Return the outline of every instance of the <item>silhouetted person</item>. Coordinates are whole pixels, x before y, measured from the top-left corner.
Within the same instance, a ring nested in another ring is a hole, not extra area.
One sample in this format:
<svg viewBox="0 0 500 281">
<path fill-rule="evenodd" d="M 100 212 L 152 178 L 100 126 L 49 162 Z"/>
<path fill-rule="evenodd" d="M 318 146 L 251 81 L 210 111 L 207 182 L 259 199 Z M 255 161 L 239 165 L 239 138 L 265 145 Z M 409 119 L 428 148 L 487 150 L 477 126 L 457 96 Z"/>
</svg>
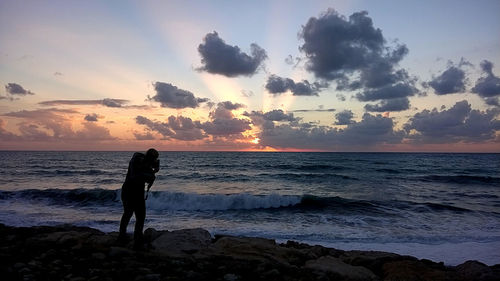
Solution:
<svg viewBox="0 0 500 281">
<path fill-rule="evenodd" d="M 121 197 L 124 210 L 120 224 L 120 228 L 119 241 L 125 242 L 127 240 L 127 236 L 126 232 L 128 224 L 133 214 L 135 214 L 136 219 L 134 233 L 134 248 L 142 248 L 143 244 L 143 230 L 146 213 L 146 210 L 144 192 L 145 184 L 148 183 L 148 191 L 156 178 L 155 173 L 159 171 L 159 152 L 151 147 L 145 154 L 136 152 L 130 160 L 125 181 L 122 187 Z"/>
</svg>

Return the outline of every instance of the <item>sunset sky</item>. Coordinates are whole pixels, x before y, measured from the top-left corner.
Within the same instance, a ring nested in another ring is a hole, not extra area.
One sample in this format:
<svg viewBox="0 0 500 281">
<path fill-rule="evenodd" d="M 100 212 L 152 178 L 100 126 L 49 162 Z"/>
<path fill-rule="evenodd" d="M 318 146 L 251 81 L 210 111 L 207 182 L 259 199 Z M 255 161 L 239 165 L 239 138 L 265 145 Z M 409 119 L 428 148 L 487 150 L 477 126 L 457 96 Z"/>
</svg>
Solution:
<svg viewBox="0 0 500 281">
<path fill-rule="evenodd" d="M 500 152 L 500 1 L 490 0 L 450 1 L 135 1 L 0 1 L 0 150 L 142 150 L 152 147 L 163 150 L 335 151 L 393 151 Z"/>
</svg>

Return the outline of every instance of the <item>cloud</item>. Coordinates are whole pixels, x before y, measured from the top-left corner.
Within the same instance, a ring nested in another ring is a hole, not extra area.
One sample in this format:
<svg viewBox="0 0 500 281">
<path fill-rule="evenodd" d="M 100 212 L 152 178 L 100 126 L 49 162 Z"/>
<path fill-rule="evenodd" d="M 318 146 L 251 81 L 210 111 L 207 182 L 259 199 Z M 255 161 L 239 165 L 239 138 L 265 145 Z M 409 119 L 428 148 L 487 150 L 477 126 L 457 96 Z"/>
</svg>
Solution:
<svg viewBox="0 0 500 281">
<path fill-rule="evenodd" d="M 98 100 L 54 100 L 39 102 L 40 105 L 46 106 L 67 105 L 102 105 L 108 107 L 122 107 L 129 102 L 129 100 L 105 98 L 106 99 Z"/>
<path fill-rule="evenodd" d="M 241 93 L 243 97 L 250 97 L 254 96 L 254 92 L 250 90 L 241 90 Z"/>
<path fill-rule="evenodd" d="M 0 140 L 5 141 L 15 141 L 19 139 L 20 138 L 16 135 L 8 131 L 4 128 L 5 124 L 5 121 L 2 119 L 0 119 Z"/>
<path fill-rule="evenodd" d="M 404 129 L 409 133 L 409 137 L 413 142 L 420 143 L 445 143 L 490 141 L 496 139 L 496 131 L 500 129 L 500 121 L 495 118 L 500 112 L 498 109 L 484 111 L 472 110 L 470 104 L 465 100 L 458 102 L 448 110 L 438 111 L 435 107 L 432 111 L 428 110 L 424 110 L 416 114 L 404 125 Z"/>
<path fill-rule="evenodd" d="M 500 102 L 499 98 L 495 97 L 484 98 L 486 104 L 498 107 L 500 107 Z"/>
<path fill-rule="evenodd" d="M 493 70 L 493 63 L 487 60 L 481 61 L 481 67 L 485 75 L 477 80 L 475 85 L 472 89 L 472 92 L 475 93 L 484 98 L 492 97 L 500 95 L 500 78 L 494 75 Z"/>
<path fill-rule="evenodd" d="M 297 112 L 295 113 L 304 112 L 333 112 L 337 110 L 333 108 L 330 108 L 326 109 L 320 108 L 316 109 L 303 109 L 293 110 L 289 112 Z"/>
<path fill-rule="evenodd" d="M 194 108 L 198 107 L 201 103 L 209 101 L 207 98 L 196 98 L 193 93 L 186 90 L 180 89 L 173 85 L 168 83 L 156 82 L 154 85 L 156 93 L 152 98 L 148 96 L 149 100 L 160 102 L 161 107 L 176 108 L 188 108 L 186 107 Z"/>
<path fill-rule="evenodd" d="M 136 124 L 144 125 L 151 131 L 157 132 L 164 136 L 165 138 L 189 141 L 199 140 L 207 137 L 201 129 L 201 125 L 199 121 L 194 121 L 190 118 L 181 116 L 176 117 L 174 116 L 169 116 L 166 122 L 153 121 L 143 116 L 136 116 Z"/>
<path fill-rule="evenodd" d="M 95 113 L 91 113 L 93 114 L 87 114 L 84 118 L 84 120 L 91 122 L 96 122 L 98 121 L 98 117 L 100 117 Z"/>
<path fill-rule="evenodd" d="M 395 71 L 395 67 L 409 51 L 405 45 L 398 45 L 393 48 L 386 46 L 386 41 L 380 29 L 374 27 L 372 21 L 367 12 L 360 12 L 354 13 L 347 19 L 332 9 L 328 10 L 317 18 L 312 16 L 303 27 L 299 36 L 305 41 L 299 49 L 306 54 L 307 62 L 306 67 L 318 77 L 329 80 L 337 80 L 343 84 L 343 88 L 357 89 L 361 87 L 376 88 L 391 84 L 408 77 L 405 71 Z M 359 80 L 351 85 L 347 76 L 355 72 L 360 72 Z"/>
<path fill-rule="evenodd" d="M 361 101 L 373 101 L 385 99 L 391 99 L 402 98 L 412 96 L 419 91 L 412 85 L 405 83 L 401 82 L 393 85 L 387 85 L 381 88 L 367 90 L 363 92 L 356 94 L 356 98 Z"/>
<path fill-rule="evenodd" d="M 34 95 L 34 93 L 30 91 L 25 89 L 20 85 L 16 83 L 8 83 L 5 87 L 6 92 L 11 95 L 25 96 L 26 95 Z"/>
<path fill-rule="evenodd" d="M 213 119 L 230 119 L 234 118 L 232 111 L 235 110 L 245 107 L 245 105 L 238 103 L 233 103 L 229 101 L 225 101 L 217 104 L 217 106 L 214 110 L 209 113 L 209 117 Z M 212 107 L 216 105 L 214 103 Z"/>
<path fill-rule="evenodd" d="M 406 97 L 401 97 L 403 98 L 399 98 L 387 100 L 383 100 L 379 103 L 374 105 L 370 104 L 366 104 L 364 108 L 365 108 L 366 111 L 373 112 L 379 112 L 398 111 L 402 111 L 406 110 L 410 108 L 410 103 L 408 98 Z"/>
<path fill-rule="evenodd" d="M 219 105 L 228 110 L 236 110 L 245 107 L 245 105 L 243 104 L 237 103 L 233 103 L 230 101 L 225 101 L 220 103 L 219 104 Z"/>
<path fill-rule="evenodd" d="M 298 120 L 298 119 L 294 117 L 293 113 L 290 113 L 286 114 L 280 109 L 276 109 L 278 110 L 274 110 L 264 113 L 263 115 L 264 119 L 270 121 L 277 121 L 279 122 L 284 121 L 293 122 Z"/>
<path fill-rule="evenodd" d="M 465 91 L 466 82 L 465 72 L 460 66 L 469 64 L 462 59 L 462 60 L 458 67 L 450 63 L 449 67 L 438 76 L 433 78 L 427 85 L 433 88 L 436 94 L 441 95 L 451 94 L 456 93 L 461 93 Z"/>
<path fill-rule="evenodd" d="M 203 40 L 204 42 L 198 46 L 198 52 L 200 53 L 202 66 L 198 70 L 216 74 L 220 74 L 229 77 L 233 77 L 241 75 L 250 76 L 254 75 L 258 70 L 259 67 L 267 57 L 266 51 L 256 44 L 251 44 L 251 56 L 241 51 L 238 46 L 232 46 L 227 44 L 219 37 L 218 33 L 214 31 L 213 33 L 208 33 Z"/>
<path fill-rule="evenodd" d="M 214 120 L 210 122 L 205 122 L 201 124 L 201 128 L 208 134 L 216 136 L 223 136 L 239 134 L 251 129 L 250 125 L 250 121 L 243 119 L 231 118 L 233 119 L 223 119 L 219 118 Z"/>
<path fill-rule="evenodd" d="M 79 141 L 98 141 L 111 140 L 116 139 L 110 135 L 109 129 L 106 128 L 90 122 L 86 122 L 84 123 L 83 124 L 83 129 L 75 132 L 75 138 Z"/>
<path fill-rule="evenodd" d="M 228 100 L 224 102 L 218 103 L 216 109 L 208 114 L 212 121 L 208 121 L 201 124 L 201 128 L 208 134 L 214 136 L 222 136 L 227 137 L 233 135 L 237 135 L 241 137 L 241 133 L 251 129 L 249 120 L 236 118 L 231 111 L 245 107 L 243 104 L 229 102 Z"/>
<path fill-rule="evenodd" d="M 323 126 L 319 126 L 309 123 L 284 124 L 265 127 L 259 135 L 261 145 L 277 148 L 286 148 L 307 149 L 332 150 L 364 147 L 365 149 L 370 146 L 392 143 L 400 143 L 404 136 L 404 131 L 395 131 L 393 120 L 379 115 L 374 116 L 366 112 L 360 122 L 352 122 L 343 129 L 339 129 Z"/>
<path fill-rule="evenodd" d="M 254 125 L 268 127 L 268 126 L 273 127 L 274 125 L 273 121 L 280 122 L 298 122 L 302 118 L 294 117 L 293 113 L 285 113 L 282 109 L 273 110 L 266 112 L 258 111 L 246 112 L 242 115 L 249 117 Z"/>
<path fill-rule="evenodd" d="M 147 132 L 143 134 L 137 132 L 133 132 L 134 136 L 137 140 L 153 140 L 156 138 L 149 132 Z"/>
<path fill-rule="evenodd" d="M 351 119 L 355 116 L 351 110 L 345 110 L 335 114 L 335 116 L 337 120 L 334 124 L 337 125 L 348 125 L 354 123 L 355 121 Z"/>
<path fill-rule="evenodd" d="M 23 120 L 18 126 L 19 134 L 14 137 L 19 141 L 32 141 L 55 142 L 70 142 L 75 143 L 111 140 L 116 139 L 110 135 L 109 130 L 92 122 L 84 122 L 82 130 L 73 130 L 71 122 L 71 115 L 78 112 L 73 110 L 57 109 L 52 108 L 50 109 L 41 109 L 29 111 L 25 110 L 3 114 L 5 116 L 19 118 Z"/>
<path fill-rule="evenodd" d="M 265 87 L 271 94 L 281 94 L 291 90 L 294 96 L 317 96 L 321 88 L 324 88 L 328 86 L 317 82 L 311 84 L 306 79 L 301 82 L 295 82 L 289 78 L 283 78 L 276 75 L 269 76 L 267 81 Z"/>
</svg>

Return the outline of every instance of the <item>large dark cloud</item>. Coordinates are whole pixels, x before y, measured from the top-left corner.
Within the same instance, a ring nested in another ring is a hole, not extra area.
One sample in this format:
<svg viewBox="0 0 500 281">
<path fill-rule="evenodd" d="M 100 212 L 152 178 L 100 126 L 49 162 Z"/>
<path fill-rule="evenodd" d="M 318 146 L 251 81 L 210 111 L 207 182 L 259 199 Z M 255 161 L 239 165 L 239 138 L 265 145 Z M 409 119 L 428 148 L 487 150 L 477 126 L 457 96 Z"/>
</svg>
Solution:
<svg viewBox="0 0 500 281">
<path fill-rule="evenodd" d="M 204 42 L 198 46 L 198 51 L 201 56 L 201 61 L 203 66 L 198 69 L 200 70 L 215 74 L 219 74 L 231 77 L 242 75 L 251 76 L 257 72 L 260 65 L 267 57 L 266 51 L 256 44 L 251 44 L 251 55 L 242 52 L 238 46 L 232 46 L 227 44 L 219 37 L 218 33 L 214 31 L 213 33 L 208 33 L 203 40 Z"/>
<path fill-rule="evenodd" d="M 416 114 L 404 125 L 404 129 L 410 134 L 409 138 L 418 143 L 442 143 L 465 142 L 473 142 L 490 141 L 495 139 L 497 130 L 500 130 L 500 121 L 495 118 L 500 111 L 496 110 L 479 111 L 471 109 L 471 105 L 464 100 L 456 103 L 451 109 L 439 111 L 435 108 L 432 110 L 424 110 Z M 413 129 L 417 133 L 412 133 Z"/>
<path fill-rule="evenodd" d="M 307 68 L 320 78 L 331 80 L 341 79 L 346 84 L 347 75 L 356 72 L 360 72 L 360 80 L 353 84 L 351 88 L 364 87 L 375 88 L 394 83 L 402 78 L 407 73 L 395 71 L 395 67 L 404 56 L 409 52 L 405 45 L 399 45 L 393 48 L 388 47 L 380 29 L 374 27 L 372 21 L 367 12 L 358 12 L 351 15 L 348 19 L 337 13 L 334 9 L 329 9 L 318 18 L 314 17 L 310 18 L 300 33 L 300 37 L 304 40 L 304 44 L 299 49 L 305 53 L 308 60 Z"/>
<path fill-rule="evenodd" d="M 398 68 L 399 62 L 408 54 L 409 50 L 405 45 L 399 44 L 389 46 L 380 29 L 374 27 L 373 23 L 367 12 L 358 12 L 353 14 L 348 18 L 338 14 L 335 10 L 329 9 L 318 17 L 311 17 L 303 27 L 300 36 L 304 42 L 300 49 L 306 55 L 307 61 L 306 67 L 319 78 L 325 80 L 335 81 L 337 85 L 337 90 L 348 91 L 357 91 L 356 98 L 361 101 L 381 101 L 377 106 L 367 105 L 368 109 L 372 111 L 380 111 L 384 108 L 388 109 L 393 108 L 398 111 L 406 109 L 402 102 L 409 100 L 403 98 L 415 95 L 419 91 L 415 86 L 416 78 L 409 75 L 406 70 Z M 398 99 L 398 101 L 386 101 L 391 99 Z"/>
<path fill-rule="evenodd" d="M 180 89 L 170 83 L 156 82 L 154 85 L 156 93 L 153 97 L 149 97 L 149 99 L 160 103 L 162 107 L 175 108 L 188 108 L 186 107 L 194 108 L 198 107 L 201 103 L 209 101 L 205 98 L 196 98 L 193 93 L 182 89 Z"/>
<path fill-rule="evenodd" d="M 270 93 L 275 94 L 280 94 L 285 92 L 290 91 L 296 96 L 318 96 L 318 93 L 321 89 L 326 87 L 327 85 L 316 82 L 315 83 L 311 83 L 305 79 L 301 82 L 295 82 L 289 78 L 283 78 L 276 75 L 269 76 L 267 81 L 265 87 Z"/>
<path fill-rule="evenodd" d="M 494 75 L 493 70 L 493 63 L 487 60 L 485 60 L 481 63 L 481 67 L 485 75 L 477 80 L 475 85 L 472 89 L 472 93 L 476 93 L 482 97 L 487 98 L 489 97 L 500 96 L 500 78 Z"/>
<path fill-rule="evenodd" d="M 337 125 L 348 125 L 354 123 L 354 120 L 352 119 L 354 116 L 353 112 L 350 110 L 345 110 L 335 114 L 335 116 L 337 120 L 334 124 Z"/>
<path fill-rule="evenodd" d="M 54 100 L 39 102 L 40 105 L 47 106 L 68 105 L 102 105 L 108 107 L 122 107 L 130 101 L 128 100 L 122 99 L 118 99 L 104 98 L 106 99 L 98 100 Z"/>
<path fill-rule="evenodd" d="M 16 83 L 8 83 L 5 87 L 6 92 L 11 95 L 19 95 L 23 96 L 28 95 L 34 95 L 34 93 L 30 91 L 25 89 L 20 85 Z"/>
<path fill-rule="evenodd" d="M 406 110 L 410 108 L 410 103 L 408 98 L 407 97 L 404 97 L 400 98 L 385 100 L 380 101 L 379 103 L 374 105 L 370 104 L 366 104 L 364 108 L 365 108 L 366 111 L 373 112 L 381 112 L 398 111 L 402 111 Z"/>
<path fill-rule="evenodd" d="M 436 94 L 441 95 L 457 93 L 461 93 L 465 91 L 466 85 L 466 79 L 465 72 L 460 66 L 464 65 L 463 60 L 458 66 L 454 66 L 451 62 L 447 69 L 427 83 L 427 85 L 433 88 Z"/>
<path fill-rule="evenodd" d="M 207 137 L 200 128 L 201 126 L 199 121 L 194 121 L 190 118 L 181 116 L 176 117 L 174 116 L 169 116 L 166 122 L 153 121 L 143 116 L 136 116 L 136 123 L 141 125 L 145 125 L 149 130 L 159 133 L 165 137 L 165 138 L 189 141 L 199 140 Z"/>
</svg>

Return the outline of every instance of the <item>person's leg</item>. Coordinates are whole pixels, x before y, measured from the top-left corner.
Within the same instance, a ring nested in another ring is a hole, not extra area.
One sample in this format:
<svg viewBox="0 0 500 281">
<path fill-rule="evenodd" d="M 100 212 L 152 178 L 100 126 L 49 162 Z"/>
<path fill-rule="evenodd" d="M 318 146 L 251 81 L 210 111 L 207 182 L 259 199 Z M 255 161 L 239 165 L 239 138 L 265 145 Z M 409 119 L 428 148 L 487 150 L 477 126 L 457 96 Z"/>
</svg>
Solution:
<svg viewBox="0 0 500 281">
<path fill-rule="evenodd" d="M 123 206 L 124 210 L 120 223 L 119 236 L 123 238 L 126 237 L 126 233 L 127 227 L 131 218 L 133 214 L 134 210 L 131 205 L 130 202 L 126 201 L 123 201 Z"/>
<path fill-rule="evenodd" d="M 145 219 L 146 214 L 145 199 L 141 198 L 135 202 L 135 208 L 134 208 L 136 220 L 135 224 L 134 235 L 134 239 L 136 243 L 142 243 L 143 241 L 143 230 Z"/>
</svg>

